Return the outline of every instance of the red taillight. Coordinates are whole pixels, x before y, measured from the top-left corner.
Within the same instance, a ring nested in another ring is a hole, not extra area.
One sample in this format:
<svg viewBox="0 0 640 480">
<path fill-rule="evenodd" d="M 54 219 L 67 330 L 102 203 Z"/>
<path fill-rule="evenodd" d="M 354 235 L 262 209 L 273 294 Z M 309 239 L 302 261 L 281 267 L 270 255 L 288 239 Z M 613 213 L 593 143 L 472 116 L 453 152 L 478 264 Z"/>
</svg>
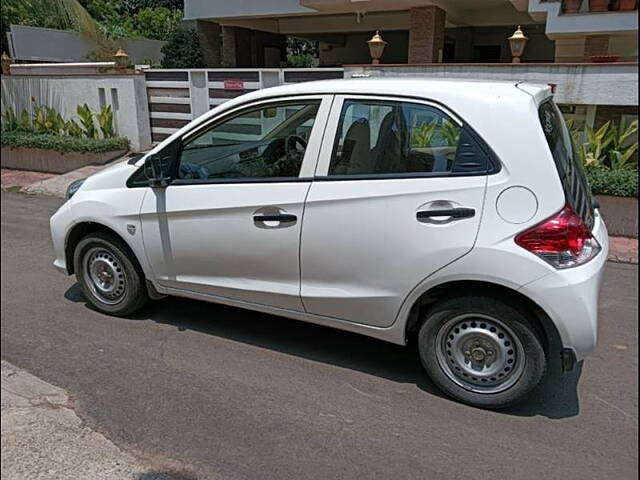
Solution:
<svg viewBox="0 0 640 480">
<path fill-rule="evenodd" d="M 584 263 L 593 257 L 600 249 L 599 245 L 579 215 L 575 213 L 568 204 L 559 212 L 550 218 L 516 236 L 515 241 L 518 245 L 546 260 L 557 268 L 566 268 Z"/>
</svg>

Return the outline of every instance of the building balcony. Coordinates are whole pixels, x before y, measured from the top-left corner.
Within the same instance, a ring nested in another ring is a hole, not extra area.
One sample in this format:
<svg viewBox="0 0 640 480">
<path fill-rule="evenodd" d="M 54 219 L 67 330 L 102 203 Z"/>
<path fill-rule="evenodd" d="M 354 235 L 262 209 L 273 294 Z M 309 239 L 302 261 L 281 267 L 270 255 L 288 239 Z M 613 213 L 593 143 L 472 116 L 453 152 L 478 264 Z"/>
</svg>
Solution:
<svg viewBox="0 0 640 480">
<path fill-rule="evenodd" d="M 564 13 L 561 0 L 528 0 L 528 12 L 534 20 L 546 23 L 546 34 L 553 39 L 566 35 L 585 34 L 638 34 L 638 10 L 624 11 L 590 12 L 588 8 L 588 0 L 583 0 L 579 13 L 571 14 Z"/>
</svg>

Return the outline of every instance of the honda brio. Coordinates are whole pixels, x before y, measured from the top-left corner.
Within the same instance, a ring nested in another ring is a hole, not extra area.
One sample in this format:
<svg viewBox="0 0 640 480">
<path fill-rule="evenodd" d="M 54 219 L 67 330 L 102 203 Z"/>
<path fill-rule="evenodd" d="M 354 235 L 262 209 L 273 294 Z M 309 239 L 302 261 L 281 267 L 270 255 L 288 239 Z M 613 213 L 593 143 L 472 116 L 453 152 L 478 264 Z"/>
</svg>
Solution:
<svg viewBox="0 0 640 480">
<path fill-rule="evenodd" d="M 355 332 L 401 345 L 414 337 L 423 366 L 434 383 L 451 397 L 476 406 L 498 409 L 519 401 L 538 384 L 551 360 L 569 370 L 595 348 L 597 333 L 597 299 L 608 247 L 608 234 L 575 153 L 569 133 L 548 86 L 506 82 L 439 80 L 406 77 L 335 80 L 297 84 L 251 92 L 220 105 L 169 136 L 145 155 L 133 157 L 69 187 L 67 200 L 50 220 L 58 270 L 75 275 L 89 303 L 104 314 L 129 315 L 150 300 L 171 295 L 227 304 Z"/>
</svg>

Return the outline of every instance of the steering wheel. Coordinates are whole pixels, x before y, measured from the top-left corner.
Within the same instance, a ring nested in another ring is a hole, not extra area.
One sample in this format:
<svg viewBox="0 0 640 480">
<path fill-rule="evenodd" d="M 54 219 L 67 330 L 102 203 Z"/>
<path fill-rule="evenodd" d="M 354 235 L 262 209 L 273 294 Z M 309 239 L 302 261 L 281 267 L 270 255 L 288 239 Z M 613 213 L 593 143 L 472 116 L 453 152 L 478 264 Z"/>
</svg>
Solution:
<svg viewBox="0 0 640 480">
<path fill-rule="evenodd" d="M 285 138 L 284 144 L 285 152 L 286 156 L 292 151 L 298 151 L 296 148 L 296 144 L 301 146 L 304 151 L 307 146 L 307 142 L 301 137 L 297 135 L 290 135 Z"/>
</svg>

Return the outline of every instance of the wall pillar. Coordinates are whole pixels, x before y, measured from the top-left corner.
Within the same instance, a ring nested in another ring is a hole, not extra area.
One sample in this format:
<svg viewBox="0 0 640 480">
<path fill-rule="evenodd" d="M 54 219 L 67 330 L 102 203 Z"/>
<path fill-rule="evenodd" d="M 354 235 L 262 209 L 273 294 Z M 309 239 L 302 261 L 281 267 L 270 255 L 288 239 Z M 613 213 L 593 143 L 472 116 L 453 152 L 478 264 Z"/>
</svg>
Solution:
<svg viewBox="0 0 640 480">
<path fill-rule="evenodd" d="M 219 24 L 214 22 L 200 20 L 196 20 L 196 31 L 198 35 L 204 62 L 206 67 L 220 67 L 222 62 L 222 43 L 221 28 Z"/>
<path fill-rule="evenodd" d="M 445 11 L 435 6 L 426 6 L 428 7 L 412 8 L 410 11 L 410 24 L 408 58 L 408 63 L 437 63 L 441 61 L 442 50 L 444 46 Z"/>
<path fill-rule="evenodd" d="M 222 67 L 233 68 L 237 67 L 236 42 L 236 27 L 222 26 Z"/>
</svg>

